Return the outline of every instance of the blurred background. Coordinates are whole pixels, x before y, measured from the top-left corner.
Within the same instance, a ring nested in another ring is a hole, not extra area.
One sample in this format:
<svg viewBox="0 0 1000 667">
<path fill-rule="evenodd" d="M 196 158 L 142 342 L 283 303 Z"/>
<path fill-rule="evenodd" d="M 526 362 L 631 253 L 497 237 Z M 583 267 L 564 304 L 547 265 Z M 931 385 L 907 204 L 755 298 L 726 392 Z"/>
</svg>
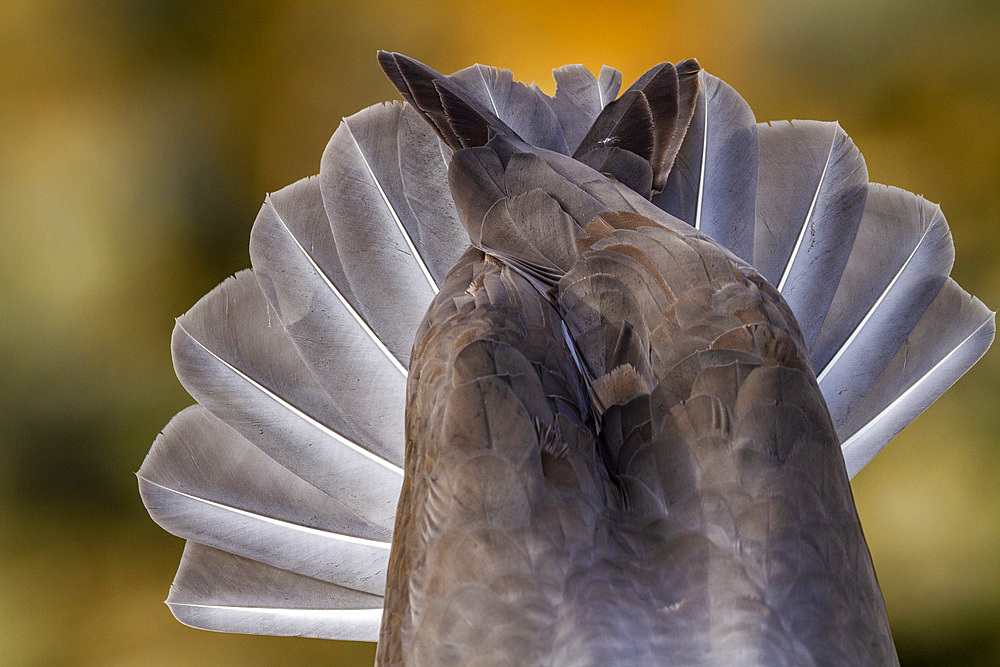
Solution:
<svg viewBox="0 0 1000 667">
<path fill-rule="evenodd" d="M 803 118 L 839 120 L 866 156 L 871 180 L 900 186 L 942 203 L 955 237 L 957 281 L 994 308 L 1000 307 L 1000 48 L 1000 4 L 875 0 L 827 2 L 526 2 L 225 2 L 7 0 L 0 5 L 0 618 L 0 654 L 6 664 L 261 664 L 321 661 L 370 665 L 375 645 L 223 635 L 191 630 L 175 622 L 163 603 L 183 544 L 154 525 L 141 507 L 134 476 L 152 440 L 175 412 L 192 402 L 173 376 L 168 345 L 174 319 L 225 277 L 248 265 L 248 232 L 265 193 L 318 171 L 320 154 L 341 117 L 396 95 L 374 62 L 377 47 L 405 52 L 447 73 L 476 62 L 503 66 L 553 92 L 550 68 L 570 62 L 619 67 L 627 84 L 654 63 L 692 56 L 743 94 L 760 120 Z M 853 481 L 856 497 L 904 665 L 1000 664 L 1000 404 L 1000 353 L 996 348 Z"/>
</svg>

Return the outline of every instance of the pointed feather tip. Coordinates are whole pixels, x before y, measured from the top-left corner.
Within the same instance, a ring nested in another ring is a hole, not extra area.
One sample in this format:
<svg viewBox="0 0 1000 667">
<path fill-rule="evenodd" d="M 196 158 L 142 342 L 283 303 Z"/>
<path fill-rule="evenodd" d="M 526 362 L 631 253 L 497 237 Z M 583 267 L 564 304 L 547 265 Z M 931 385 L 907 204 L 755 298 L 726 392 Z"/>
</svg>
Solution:
<svg viewBox="0 0 1000 667">
<path fill-rule="evenodd" d="M 412 104 L 415 104 L 413 91 L 408 82 L 398 59 L 401 54 L 379 50 L 377 52 L 377 60 L 381 68 L 388 79 L 405 100 Z"/>
<path fill-rule="evenodd" d="M 401 72 L 395 57 L 397 53 L 383 50 L 377 50 L 377 54 L 376 58 L 379 65 L 385 74 L 395 83 L 395 77 L 401 77 Z"/>
<path fill-rule="evenodd" d="M 390 70 L 398 69 L 395 63 L 395 52 L 388 51 L 380 49 L 377 49 L 376 56 L 377 61 L 383 70 L 388 75 Z"/>
<path fill-rule="evenodd" d="M 698 60 L 694 58 L 690 58 L 681 61 L 675 64 L 675 68 L 680 75 L 682 73 L 687 74 L 692 74 L 701 71 L 702 68 Z"/>
</svg>

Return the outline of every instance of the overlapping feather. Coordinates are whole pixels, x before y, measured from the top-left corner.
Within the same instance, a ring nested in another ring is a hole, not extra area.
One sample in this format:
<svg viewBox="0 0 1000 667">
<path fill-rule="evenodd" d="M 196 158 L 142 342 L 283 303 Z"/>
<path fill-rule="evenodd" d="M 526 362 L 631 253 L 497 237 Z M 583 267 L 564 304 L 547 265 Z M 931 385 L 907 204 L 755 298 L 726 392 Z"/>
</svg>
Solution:
<svg viewBox="0 0 1000 667">
<path fill-rule="evenodd" d="M 381 457 L 399 467 L 403 464 L 403 439 L 406 369 L 351 304 L 338 253 L 322 201 L 318 179 L 312 178 L 295 183 L 267 197 L 251 232 L 250 255 L 256 279 L 314 377 L 331 396 L 336 396 L 352 437 Z M 372 396 L 384 397 L 382 401 L 374 402 Z"/>
<path fill-rule="evenodd" d="M 692 117 L 663 191 L 652 199 L 655 204 L 672 215 L 686 222 L 723 245 L 740 258 L 752 262 L 754 241 L 753 232 L 758 171 L 757 127 L 750 106 L 728 84 L 702 70 L 699 75 L 700 84 Z"/>
<path fill-rule="evenodd" d="M 450 75 L 449 79 L 462 85 L 479 103 L 507 125 L 524 140 L 533 146 L 562 153 L 569 151 L 562 127 L 556 115 L 541 95 L 519 82 L 514 81 L 511 71 L 477 64 Z"/>
<path fill-rule="evenodd" d="M 954 250 L 949 229 L 940 208 L 913 194 L 894 188 L 874 184 L 868 186 L 868 194 L 853 250 L 812 350 L 814 369 L 835 423 L 841 423 L 870 389 L 943 285 L 954 262 Z"/>
<path fill-rule="evenodd" d="M 293 636 L 360 641 L 376 641 L 382 614 L 382 597 L 346 588 L 277 568 L 190 541 L 186 545 L 177 574 L 166 603 L 177 619 L 189 626 L 223 632 Z"/>
<path fill-rule="evenodd" d="M 569 153 L 575 152 L 591 126 L 606 105 L 617 98 L 621 86 L 622 78 L 621 73 L 611 67 L 603 66 L 597 78 L 581 65 L 567 65 L 553 70 L 553 76 L 556 82 L 556 91 L 553 97 L 547 98 L 561 125 Z"/>
<path fill-rule="evenodd" d="M 795 313 L 807 345 L 811 346 L 817 335 L 851 251 L 863 211 L 867 189 L 867 171 L 860 153 L 838 124 L 812 121 L 795 121 L 759 125 L 758 130 L 760 171 L 753 262 L 767 279 L 778 288 Z"/>
<path fill-rule="evenodd" d="M 141 494 L 153 518 L 167 530 L 179 536 L 270 565 L 357 590 L 381 595 L 391 539 L 391 527 L 379 526 L 352 511 L 341 498 L 322 491 L 272 459 L 199 405 L 178 413 L 157 440 L 138 473 Z"/>
<path fill-rule="evenodd" d="M 242 272 L 220 285 L 177 321 L 173 338 L 173 350 L 176 373 L 184 386 L 199 402 L 274 460 L 317 488 L 337 498 L 359 516 L 381 526 L 391 527 L 402 476 L 402 468 L 382 458 L 351 438 L 351 420 L 315 380 L 249 271 Z"/>
<path fill-rule="evenodd" d="M 838 428 L 849 475 L 853 475 L 866 465 L 893 437 L 939 397 L 983 356 L 995 338 L 995 313 L 949 278 L 943 286 L 876 382 L 857 408 L 849 414 L 843 426 Z"/>
<path fill-rule="evenodd" d="M 616 103 L 622 75 L 608 67 L 596 78 L 579 65 L 557 69 L 554 97 L 515 82 L 509 72 L 477 65 L 446 78 L 401 55 L 382 53 L 379 60 L 411 105 L 377 105 L 345 119 L 324 151 L 319 178 L 305 179 L 267 197 L 251 233 L 252 269 L 224 282 L 178 321 L 172 345 L 178 378 L 201 405 L 180 412 L 156 441 L 137 477 L 150 515 L 168 530 L 189 540 L 168 604 L 180 621 L 219 631 L 375 640 L 394 513 L 401 481 L 406 366 L 414 333 L 445 274 L 470 243 L 455 206 L 478 208 L 490 227 L 470 231 L 472 240 L 532 279 L 543 292 L 570 264 L 576 231 L 601 211 L 630 210 L 655 218 L 664 210 L 720 243 L 776 284 L 796 312 L 853 474 L 978 359 L 994 339 L 993 313 L 947 278 L 954 255 L 941 210 L 904 191 L 867 184 L 863 160 L 836 124 L 803 122 L 757 125 L 746 102 L 725 83 L 690 64 L 653 68 Z M 480 151 L 476 191 L 446 179 L 453 148 L 481 144 L 498 135 L 544 149 L 501 163 Z M 556 225 L 564 253 L 523 257 L 509 249 L 541 247 L 547 220 Z M 590 152 L 589 167 L 568 156 L 582 149 Z M 572 352 L 580 345 L 563 325 Z"/>
</svg>

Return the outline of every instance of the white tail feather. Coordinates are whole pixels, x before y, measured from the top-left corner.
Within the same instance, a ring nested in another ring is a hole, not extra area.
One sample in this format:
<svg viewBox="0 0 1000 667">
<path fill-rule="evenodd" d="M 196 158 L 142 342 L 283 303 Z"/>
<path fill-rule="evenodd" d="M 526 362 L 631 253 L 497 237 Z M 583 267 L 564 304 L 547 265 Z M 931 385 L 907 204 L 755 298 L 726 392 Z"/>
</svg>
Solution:
<svg viewBox="0 0 1000 667">
<path fill-rule="evenodd" d="M 382 613 L 382 597 L 299 575 L 189 541 L 166 603 L 178 621 L 193 627 L 222 632 L 310 637 L 358 641 L 376 641 Z"/>
<path fill-rule="evenodd" d="M 248 270 L 223 283 L 178 320 L 173 339 L 175 368 L 180 381 L 197 400 L 275 460 L 319 488 L 342 500 L 351 510 L 379 525 L 392 526 L 403 470 L 342 435 L 350 429 L 330 396 L 317 384 Z"/>
</svg>

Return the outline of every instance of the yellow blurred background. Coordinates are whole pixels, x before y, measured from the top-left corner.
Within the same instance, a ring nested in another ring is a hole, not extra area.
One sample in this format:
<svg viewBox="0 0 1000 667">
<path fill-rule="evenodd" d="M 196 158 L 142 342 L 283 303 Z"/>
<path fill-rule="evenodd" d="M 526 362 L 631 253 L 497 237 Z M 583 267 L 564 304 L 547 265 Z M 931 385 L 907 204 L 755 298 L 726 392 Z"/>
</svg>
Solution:
<svg viewBox="0 0 1000 667">
<path fill-rule="evenodd" d="M 761 120 L 796 118 L 838 119 L 864 153 L 872 180 L 897 185 L 942 202 L 956 241 L 955 278 L 993 308 L 1000 306 L 1000 4 L 992 1 L 944 4 L 866 0 L 831 2 L 509 2 L 202 2 L 7 0 L 0 5 L 0 623 L 0 662 L 7 664 L 263 664 L 320 661 L 335 664 L 371 664 L 374 645 L 224 635 L 191 630 L 175 622 L 163 604 L 183 543 L 152 524 L 140 503 L 133 474 L 160 428 L 190 400 L 173 376 L 167 343 L 174 319 L 226 276 L 248 265 L 248 232 L 265 193 L 318 171 L 320 152 L 342 116 L 395 95 L 374 61 L 376 48 L 402 51 L 446 72 L 477 62 L 502 66 L 552 92 L 550 68 L 569 62 L 617 66 L 628 83 L 655 62 L 694 57 L 741 92 Z M 994 350 L 854 480 L 855 495 L 886 599 L 903 665 L 1000 664 L 1000 454 L 994 441 L 1000 426 L 1000 353 Z"/>
</svg>

